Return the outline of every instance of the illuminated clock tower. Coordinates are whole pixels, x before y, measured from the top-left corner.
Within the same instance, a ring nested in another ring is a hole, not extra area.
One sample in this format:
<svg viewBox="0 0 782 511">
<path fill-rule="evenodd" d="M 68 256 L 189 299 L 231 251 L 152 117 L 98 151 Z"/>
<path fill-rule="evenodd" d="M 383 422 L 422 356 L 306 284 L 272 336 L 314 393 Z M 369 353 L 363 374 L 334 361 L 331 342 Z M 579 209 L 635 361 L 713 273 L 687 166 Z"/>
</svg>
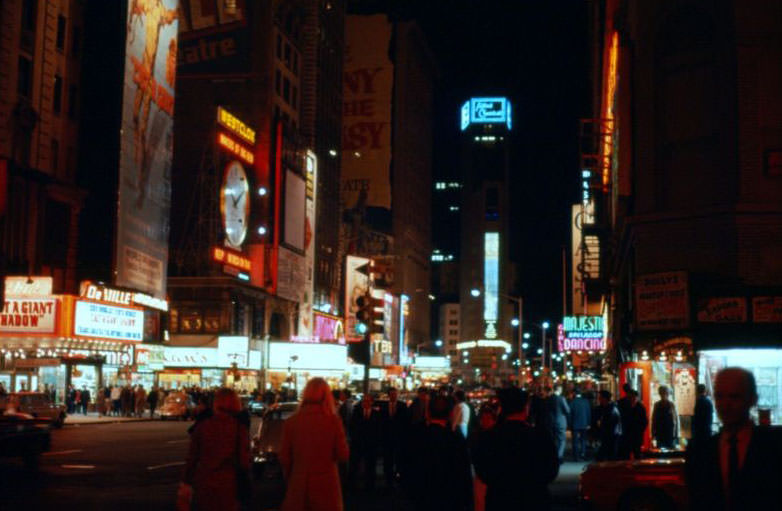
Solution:
<svg viewBox="0 0 782 511">
<path fill-rule="evenodd" d="M 511 363 L 515 349 L 511 319 L 517 314 L 507 297 L 514 277 L 508 262 L 509 195 L 509 136 L 512 125 L 511 103 L 505 97 L 474 97 L 465 102 L 460 113 L 462 136 L 462 182 L 460 289 L 460 341 L 457 345 L 459 363 L 454 365 L 466 381 L 480 381 L 496 385 L 512 376 Z"/>
</svg>

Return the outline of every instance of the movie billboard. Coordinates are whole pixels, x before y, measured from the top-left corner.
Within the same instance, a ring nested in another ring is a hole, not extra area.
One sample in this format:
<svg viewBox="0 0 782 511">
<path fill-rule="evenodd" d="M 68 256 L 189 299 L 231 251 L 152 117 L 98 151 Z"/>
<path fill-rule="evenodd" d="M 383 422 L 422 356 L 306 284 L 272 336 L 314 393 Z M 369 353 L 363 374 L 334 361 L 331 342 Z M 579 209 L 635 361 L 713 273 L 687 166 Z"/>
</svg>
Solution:
<svg viewBox="0 0 782 511">
<path fill-rule="evenodd" d="M 362 340 L 364 335 L 356 329 L 358 322 L 356 314 L 359 308 L 356 302 L 359 297 L 366 295 L 369 291 L 370 284 L 368 270 L 370 260 L 366 258 L 348 255 L 346 258 L 346 267 L 345 306 L 346 322 L 345 337 L 348 342 L 358 342 Z"/>
<path fill-rule="evenodd" d="M 385 15 L 351 15 L 346 18 L 345 33 L 346 41 L 343 90 L 343 123 L 341 185 L 341 198 L 343 209 L 361 208 L 365 206 L 391 209 L 390 165 L 391 161 L 391 110 L 393 75 L 393 65 L 389 57 L 389 46 L 391 39 L 391 25 Z"/>
<path fill-rule="evenodd" d="M 167 273 L 172 154 L 173 150 L 173 113 L 177 54 L 178 0 L 130 0 L 128 4 L 127 29 L 123 89 L 117 225 L 115 259 L 116 285 L 140 290 L 159 298 L 165 298 Z"/>
</svg>

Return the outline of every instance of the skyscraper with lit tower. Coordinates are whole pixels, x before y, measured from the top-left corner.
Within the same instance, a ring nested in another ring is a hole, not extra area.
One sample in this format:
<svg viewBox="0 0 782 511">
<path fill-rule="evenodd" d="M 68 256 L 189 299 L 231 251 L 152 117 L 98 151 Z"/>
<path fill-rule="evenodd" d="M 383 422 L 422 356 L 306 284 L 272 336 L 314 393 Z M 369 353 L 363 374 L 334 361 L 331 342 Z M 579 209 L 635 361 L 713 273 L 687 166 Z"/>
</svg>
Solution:
<svg viewBox="0 0 782 511">
<path fill-rule="evenodd" d="M 465 381 L 478 381 L 495 384 L 508 379 L 512 373 L 513 335 L 511 321 L 514 311 L 506 298 L 514 278 L 508 259 L 509 199 L 508 189 L 509 171 L 509 136 L 512 125 L 511 103 L 504 97 L 474 97 L 465 102 L 461 110 L 462 150 L 460 284 L 459 296 L 461 316 L 460 341 L 457 345 L 459 364 L 454 367 Z"/>
</svg>

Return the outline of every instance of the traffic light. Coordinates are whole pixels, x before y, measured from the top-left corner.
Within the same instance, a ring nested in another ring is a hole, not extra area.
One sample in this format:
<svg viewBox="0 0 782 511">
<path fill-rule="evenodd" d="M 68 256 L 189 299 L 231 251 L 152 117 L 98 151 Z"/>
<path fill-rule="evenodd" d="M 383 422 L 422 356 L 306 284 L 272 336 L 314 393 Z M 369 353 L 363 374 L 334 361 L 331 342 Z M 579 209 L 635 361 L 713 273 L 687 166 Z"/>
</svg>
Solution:
<svg viewBox="0 0 782 511">
<path fill-rule="evenodd" d="M 373 283 L 373 287 L 380 289 L 385 289 L 390 288 L 393 284 L 394 275 L 393 270 L 393 262 L 385 259 L 372 259 L 370 265 L 370 276 Z"/>
<path fill-rule="evenodd" d="M 370 333 L 375 334 L 383 334 L 385 325 L 385 301 L 383 297 L 371 297 L 371 312 Z"/>
<path fill-rule="evenodd" d="M 356 305 L 358 308 L 356 314 L 358 326 L 357 324 L 356 330 L 360 333 L 365 333 L 369 326 L 372 320 L 372 297 L 368 294 L 359 296 L 356 300 Z M 363 325 L 364 332 L 361 331 Z"/>
</svg>

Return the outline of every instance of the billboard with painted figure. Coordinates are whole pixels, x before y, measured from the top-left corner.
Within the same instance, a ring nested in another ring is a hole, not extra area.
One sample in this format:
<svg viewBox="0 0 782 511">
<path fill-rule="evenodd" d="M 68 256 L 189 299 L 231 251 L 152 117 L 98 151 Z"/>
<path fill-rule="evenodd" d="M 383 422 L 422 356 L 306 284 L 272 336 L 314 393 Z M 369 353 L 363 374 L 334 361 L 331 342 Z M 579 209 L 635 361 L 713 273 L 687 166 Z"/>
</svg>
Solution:
<svg viewBox="0 0 782 511">
<path fill-rule="evenodd" d="M 159 298 L 165 298 L 167 273 L 172 152 L 173 148 L 173 115 L 177 54 L 178 0 L 130 0 L 128 4 L 127 29 L 123 89 L 117 227 L 115 254 L 116 285 L 140 290 Z"/>
</svg>

